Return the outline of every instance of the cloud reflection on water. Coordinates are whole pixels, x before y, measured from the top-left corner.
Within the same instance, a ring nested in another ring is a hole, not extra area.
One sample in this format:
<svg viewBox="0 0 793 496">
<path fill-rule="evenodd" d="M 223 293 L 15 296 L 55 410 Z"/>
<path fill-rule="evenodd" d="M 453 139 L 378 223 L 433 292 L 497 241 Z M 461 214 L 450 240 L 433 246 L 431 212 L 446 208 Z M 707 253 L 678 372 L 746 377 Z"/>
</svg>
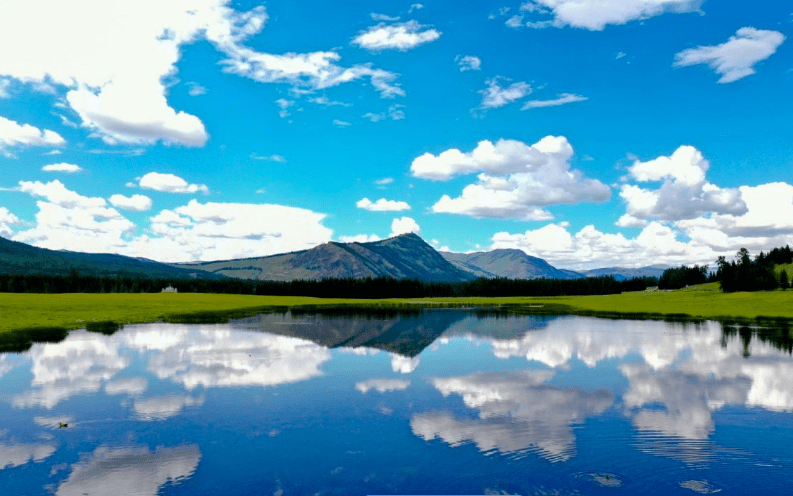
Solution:
<svg viewBox="0 0 793 496">
<path fill-rule="evenodd" d="M 613 404 L 613 395 L 609 390 L 586 391 L 577 389 L 552 387 L 544 384 L 556 375 L 551 371 L 522 371 L 498 373 L 477 373 L 465 376 L 432 379 L 432 383 L 444 397 L 453 394 L 461 396 L 465 405 L 478 411 L 478 419 L 458 418 L 448 412 L 431 412 L 414 415 L 411 419 L 411 428 L 416 435 L 426 440 L 440 438 L 452 446 L 456 446 L 472 441 L 483 453 L 497 450 L 504 454 L 521 454 L 528 451 L 534 451 L 552 462 L 569 460 L 575 453 L 575 439 L 573 425 L 584 421 L 585 417 L 600 414 Z"/>
<path fill-rule="evenodd" d="M 133 447 L 117 448 L 99 447 L 85 459 L 72 465 L 70 475 L 57 489 L 56 496 L 81 496 L 87 494 L 143 496 L 152 496 L 157 494 L 163 485 L 188 479 L 195 471 L 202 456 L 197 445 L 192 444 L 169 448 L 159 447 L 153 452 L 148 447 Z"/>
</svg>

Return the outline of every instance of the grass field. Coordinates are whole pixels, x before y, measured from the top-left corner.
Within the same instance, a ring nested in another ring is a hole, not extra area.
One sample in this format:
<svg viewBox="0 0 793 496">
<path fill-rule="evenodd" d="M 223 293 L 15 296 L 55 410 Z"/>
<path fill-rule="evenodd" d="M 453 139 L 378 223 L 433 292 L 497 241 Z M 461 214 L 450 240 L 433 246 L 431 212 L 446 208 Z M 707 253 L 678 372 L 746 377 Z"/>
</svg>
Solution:
<svg viewBox="0 0 793 496">
<path fill-rule="evenodd" d="M 722 294 L 714 284 L 696 286 L 678 291 L 639 292 L 616 295 L 537 298 L 520 297 L 498 298 L 458 298 L 361 300 L 296 297 L 205 294 L 22 294 L 0 293 L 0 334 L 17 329 L 40 327 L 70 329 L 82 328 L 91 323 L 111 321 L 120 324 L 160 321 L 183 322 L 222 322 L 229 318 L 255 314 L 269 307 L 322 306 L 428 306 L 509 306 L 524 312 L 545 312 L 597 315 L 613 317 L 685 318 L 731 320 L 748 320 L 763 317 L 793 320 L 793 290 L 764 292 Z"/>
</svg>

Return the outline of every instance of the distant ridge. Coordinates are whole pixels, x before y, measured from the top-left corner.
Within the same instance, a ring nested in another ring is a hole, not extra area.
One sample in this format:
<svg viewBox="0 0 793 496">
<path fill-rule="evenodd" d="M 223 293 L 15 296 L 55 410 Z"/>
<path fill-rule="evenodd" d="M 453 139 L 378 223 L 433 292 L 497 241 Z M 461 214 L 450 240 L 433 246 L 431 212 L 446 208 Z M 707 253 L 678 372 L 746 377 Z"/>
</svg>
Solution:
<svg viewBox="0 0 793 496">
<path fill-rule="evenodd" d="M 515 249 L 497 249 L 488 252 L 462 253 L 440 252 L 442 256 L 459 268 L 479 277 L 493 278 L 498 277 L 504 277 L 514 279 L 533 279 L 538 278 L 571 279 L 585 277 L 581 274 L 571 271 L 557 269 L 541 258 L 529 256 L 521 250 Z"/>
<path fill-rule="evenodd" d="M 587 277 L 613 276 L 617 280 L 622 280 L 640 277 L 653 277 L 660 278 L 667 266 L 659 265 L 655 265 L 636 268 L 612 267 L 601 268 L 584 271 L 581 273 Z"/>
<path fill-rule="evenodd" d="M 52 276 L 67 275 L 73 270 L 84 276 L 181 279 L 202 278 L 218 279 L 222 276 L 205 272 L 195 267 L 181 268 L 158 262 L 113 254 L 97 254 L 77 252 L 49 250 L 10 240 L 0 237 L 0 273 L 26 275 L 36 274 Z"/>
<path fill-rule="evenodd" d="M 453 265 L 416 234 L 409 233 L 376 242 L 352 243 L 329 242 L 307 250 L 269 256 L 231 260 L 173 265 L 177 267 L 193 267 L 229 277 L 260 280 L 288 281 L 302 279 L 389 277 L 400 279 L 414 279 L 450 282 L 471 280 L 477 277 Z"/>
</svg>

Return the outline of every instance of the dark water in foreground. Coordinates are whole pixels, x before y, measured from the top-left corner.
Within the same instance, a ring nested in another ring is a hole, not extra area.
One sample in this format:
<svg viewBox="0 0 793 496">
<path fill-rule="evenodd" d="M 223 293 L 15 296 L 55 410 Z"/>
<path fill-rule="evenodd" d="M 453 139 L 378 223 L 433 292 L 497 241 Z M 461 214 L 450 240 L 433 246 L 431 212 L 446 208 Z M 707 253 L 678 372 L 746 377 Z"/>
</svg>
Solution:
<svg viewBox="0 0 793 496">
<path fill-rule="evenodd" d="M 342 317 L 266 315 L 227 325 L 132 325 L 110 336 L 76 330 L 60 343 L 34 345 L 28 352 L 0 354 L 0 494 L 115 495 L 195 494 L 332 495 L 405 494 L 790 494 L 793 469 L 793 359 L 786 348 L 710 322 L 694 325 L 572 317 L 485 317 L 459 310 L 440 310 L 386 317 Z"/>
</svg>

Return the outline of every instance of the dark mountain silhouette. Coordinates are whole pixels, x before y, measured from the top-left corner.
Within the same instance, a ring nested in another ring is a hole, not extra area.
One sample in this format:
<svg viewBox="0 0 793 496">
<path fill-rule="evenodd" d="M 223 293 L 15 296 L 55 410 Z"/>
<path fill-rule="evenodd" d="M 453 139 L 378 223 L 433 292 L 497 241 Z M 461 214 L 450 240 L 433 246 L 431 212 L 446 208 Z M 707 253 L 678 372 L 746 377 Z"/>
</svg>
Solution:
<svg viewBox="0 0 793 496">
<path fill-rule="evenodd" d="M 83 276 L 150 278 L 172 278 L 176 279 L 207 278 L 216 279 L 224 277 L 203 271 L 196 267 L 178 267 L 149 260 L 129 257 L 113 254 L 98 254 L 44 249 L 0 237 L 0 273 L 24 275 L 67 275 L 75 270 Z"/>
<path fill-rule="evenodd" d="M 303 279 L 390 277 L 398 279 L 418 279 L 426 281 L 462 281 L 474 279 L 475 275 L 454 266 L 417 235 L 410 233 L 375 242 L 359 243 L 329 242 L 307 250 L 263 257 L 188 264 L 176 264 L 177 267 L 193 267 L 231 277 L 248 279 L 285 281 Z"/>
</svg>

